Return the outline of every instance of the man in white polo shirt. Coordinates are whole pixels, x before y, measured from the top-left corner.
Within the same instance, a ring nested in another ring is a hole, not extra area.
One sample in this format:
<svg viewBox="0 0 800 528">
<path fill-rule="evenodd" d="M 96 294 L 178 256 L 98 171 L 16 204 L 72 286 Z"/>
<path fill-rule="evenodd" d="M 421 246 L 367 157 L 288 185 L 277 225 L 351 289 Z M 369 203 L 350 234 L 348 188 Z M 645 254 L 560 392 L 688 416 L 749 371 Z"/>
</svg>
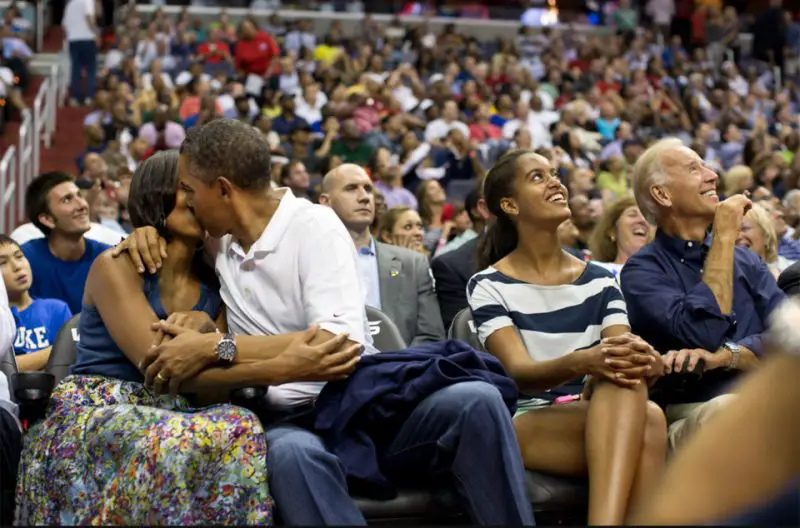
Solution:
<svg viewBox="0 0 800 528">
<path fill-rule="evenodd" d="M 365 353 L 374 353 L 365 312 L 365 295 L 358 276 L 358 258 L 353 241 L 333 210 L 296 197 L 287 189 L 269 189 L 270 159 L 268 144 L 254 128 L 235 120 L 216 120 L 189 132 L 181 150 L 179 168 L 180 192 L 185 192 L 197 219 L 211 237 L 222 238 L 216 261 L 230 332 L 250 336 L 239 339 L 227 334 L 213 340 L 201 334 L 184 335 L 159 347 L 164 356 L 184 356 L 174 367 L 192 357 L 215 357 L 211 347 L 233 343 L 232 363 L 265 358 L 264 337 L 296 333 L 315 323 L 320 328 L 314 341 L 320 342 L 346 331 L 351 341 L 363 345 Z M 524 471 L 509 414 L 496 387 L 479 381 L 450 385 L 426 398 L 411 414 L 387 452 L 379 454 L 394 461 L 402 460 L 403 469 L 426 483 L 432 474 L 450 471 L 474 521 L 483 525 L 533 525 L 532 509 L 526 493 Z M 365 519 L 350 497 L 342 465 L 312 430 L 279 422 L 264 424 L 267 431 L 269 484 L 284 523 L 291 525 L 366 525 Z M 278 419 L 309 413 L 324 383 L 303 382 L 271 386 L 268 393 L 271 410 Z M 158 265 L 163 248 L 154 228 L 139 228 L 126 244 L 135 263 L 140 257 L 148 267 Z M 170 367 L 159 372 L 175 373 Z"/>
</svg>

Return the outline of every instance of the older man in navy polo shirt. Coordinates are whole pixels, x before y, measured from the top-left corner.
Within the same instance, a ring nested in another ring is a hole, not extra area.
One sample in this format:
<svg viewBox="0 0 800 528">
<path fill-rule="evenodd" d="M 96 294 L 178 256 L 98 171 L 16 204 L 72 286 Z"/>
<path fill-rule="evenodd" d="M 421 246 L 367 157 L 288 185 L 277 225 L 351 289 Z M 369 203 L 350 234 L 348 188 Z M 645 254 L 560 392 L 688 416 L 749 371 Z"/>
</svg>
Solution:
<svg viewBox="0 0 800 528">
<path fill-rule="evenodd" d="M 761 335 L 771 312 L 784 297 L 764 263 L 752 251 L 736 247 L 735 242 L 744 215 L 751 205 L 747 197 L 738 194 L 720 203 L 716 190 L 717 176 L 696 153 L 676 139 L 664 139 L 651 147 L 638 159 L 633 172 L 634 191 L 640 210 L 659 227 L 654 241 L 629 259 L 622 271 L 621 284 L 628 308 L 632 331 L 641 336 L 663 354 L 669 379 L 661 380 L 661 403 L 665 403 L 670 429 L 670 443 L 673 450 L 732 397 L 724 395 L 731 380 L 740 372 L 756 368 L 763 348 Z M 690 376 L 702 361 L 703 377 Z"/>
</svg>

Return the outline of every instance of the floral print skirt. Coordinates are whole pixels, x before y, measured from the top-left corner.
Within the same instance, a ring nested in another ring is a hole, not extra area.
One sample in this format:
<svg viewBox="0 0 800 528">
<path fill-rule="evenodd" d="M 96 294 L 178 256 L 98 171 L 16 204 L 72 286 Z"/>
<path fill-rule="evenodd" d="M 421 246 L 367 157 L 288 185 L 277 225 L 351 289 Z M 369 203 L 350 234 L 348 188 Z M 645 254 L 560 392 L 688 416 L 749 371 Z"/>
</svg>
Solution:
<svg viewBox="0 0 800 528">
<path fill-rule="evenodd" d="M 230 405 L 219 405 L 193 410 L 184 398 L 156 397 L 141 384 L 97 376 L 72 375 L 64 379 L 55 389 L 45 419 L 27 431 L 19 471 L 15 525 L 57 524 L 62 525 L 162 525 L 227 524 L 272 525 L 272 504 L 267 483 L 265 434 L 257 417 L 248 410 Z"/>
</svg>

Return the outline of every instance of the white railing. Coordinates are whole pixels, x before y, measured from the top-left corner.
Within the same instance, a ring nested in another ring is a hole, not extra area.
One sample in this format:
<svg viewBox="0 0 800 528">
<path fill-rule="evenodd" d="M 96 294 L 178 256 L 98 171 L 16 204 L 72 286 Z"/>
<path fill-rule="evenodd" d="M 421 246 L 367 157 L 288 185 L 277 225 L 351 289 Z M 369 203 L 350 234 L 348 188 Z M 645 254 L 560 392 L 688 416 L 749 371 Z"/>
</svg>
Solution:
<svg viewBox="0 0 800 528">
<path fill-rule="evenodd" d="M 2 214 L 0 214 L 0 233 L 4 233 L 9 234 L 19 219 L 17 202 L 16 183 L 16 165 L 15 146 L 10 146 L 0 160 L 0 190 L 2 190 Z"/>
<path fill-rule="evenodd" d="M 10 146 L 0 160 L 0 189 L 2 201 L 2 214 L 0 214 L 0 233 L 9 233 L 24 215 L 24 194 L 29 184 L 39 173 L 42 153 L 41 148 L 43 142 L 46 150 L 50 148 L 56 124 L 57 107 L 62 106 L 66 97 L 68 81 L 68 69 L 62 59 L 59 63 L 52 65 L 46 79 L 40 87 L 33 104 L 33 110 L 23 112 L 22 123 L 19 130 L 19 141 L 17 146 Z"/>
</svg>

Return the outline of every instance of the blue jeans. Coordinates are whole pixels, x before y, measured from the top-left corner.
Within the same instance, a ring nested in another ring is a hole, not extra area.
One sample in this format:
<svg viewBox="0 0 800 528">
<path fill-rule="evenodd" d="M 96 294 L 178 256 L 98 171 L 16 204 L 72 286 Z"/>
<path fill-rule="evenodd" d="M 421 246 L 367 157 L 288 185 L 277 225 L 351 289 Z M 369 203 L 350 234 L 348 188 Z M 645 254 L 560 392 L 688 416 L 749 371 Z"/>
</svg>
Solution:
<svg viewBox="0 0 800 528">
<path fill-rule="evenodd" d="M 411 473 L 419 475 L 419 484 L 428 481 L 430 476 L 447 470 L 452 476 L 455 487 L 473 521 L 482 525 L 522 526 L 534 524 L 532 509 L 526 490 L 524 469 L 510 415 L 497 388 L 483 382 L 465 382 L 444 388 L 423 400 L 411 414 L 386 452 L 382 454 L 382 466 L 386 475 Z M 271 491 L 282 519 L 286 525 L 365 525 L 366 521 L 348 494 L 345 471 L 337 457 L 326 450 L 320 438 L 311 431 L 292 425 L 278 425 L 267 429 L 268 465 Z"/>
<path fill-rule="evenodd" d="M 71 97 L 80 101 L 94 98 L 95 92 L 95 85 L 97 73 L 97 46 L 94 40 L 69 41 L 69 51 L 71 66 L 71 72 L 70 93 Z M 83 70 L 86 70 L 87 82 L 87 88 L 85 94 L 83 90 L 82 77 Z"/>
</svg>

